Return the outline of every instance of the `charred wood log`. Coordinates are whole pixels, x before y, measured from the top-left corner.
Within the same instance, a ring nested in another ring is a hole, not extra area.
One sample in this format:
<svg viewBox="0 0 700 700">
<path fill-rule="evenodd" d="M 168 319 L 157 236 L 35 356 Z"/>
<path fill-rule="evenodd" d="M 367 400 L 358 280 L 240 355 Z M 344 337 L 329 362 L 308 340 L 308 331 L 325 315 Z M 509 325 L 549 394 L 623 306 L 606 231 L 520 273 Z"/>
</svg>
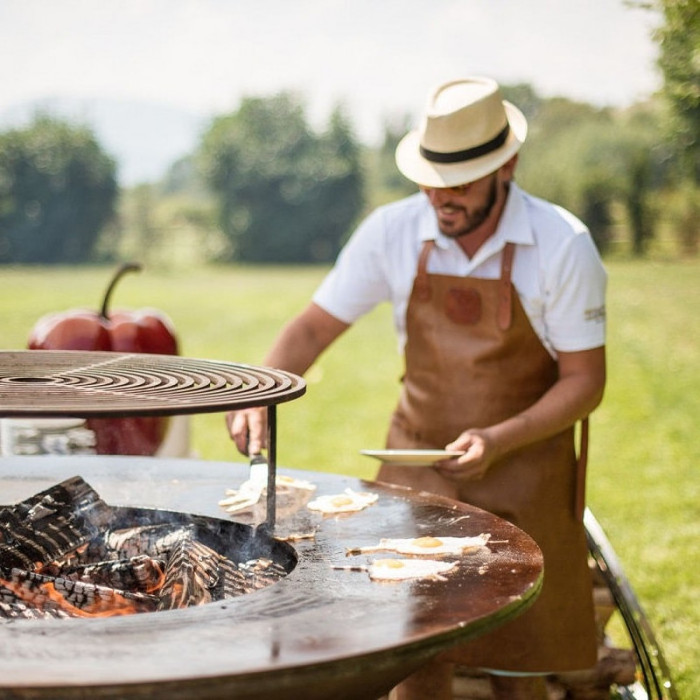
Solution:
<svg viewBox="0 0 700 700">
<path fill-rule="evenodd" d="M 0 582 L 0 599 L 7 603 L 14 603 L 21 601 L 39 610 L 62 610 L 74 617 L 125 614 L 155 610 L 157 598 L 148 594 L 130 592 L 83 582 L 51 577 L 14 568 L 8 578 L 3 578 Z"/>
<path fill-rule="evenodd" d="M 164 573 L 165 561 L 154 559 L 146 554 L 142 554 L 128 559 L 119 559 L 77 564 L 70 564 L 62 565 L 54 563 L 40 569 L 39 573 L 50 576 L 60 577 L 73 581 L 80 581 L 120 589 L 147 592 L 155 591 L 161 586 Z"/>
<path fill-rule="evenodd" d="M 73 477 L 14 506 L 0 508 L 0 565 L 6 569 L 17 567 L 32 569 L 38 562 L 43 564 L 61 558 L 97 536 L 102 528 L 106 527 L 109 517 L 109 508 L 92 488 L 79 477 Z"/>
<path fill-rule="evenodd" d="M 175 527 L 167 522 L 158 524 L 107 530 L 104 534 L 104 544 L 109 552 L 113 554 L 115 558 L 129 558 L 145 554 L 154 557 L 164 558 L 181 542 L 193 539 L 195 535 L 195 528 L 191 525 Z"/>
<path fill-rule="evenodd" d="M 209 530 L 196 520 L 155 511 L 153 515 L 108 506 L 81 477 L 73 477 L 14 506 L 0 508 L 0 618 L 40 618 L 125 614 L 189 607 L 244 594 L 274 583 L 288 573 L 283 566 L 263 556 L 238 563 L 213 549 L 223 541 L 216 522 Z M 256 541 L 243 531 L 240 545 L 232 548 L 230 539 L 225 540 L 225 551 L 235 557 L 248 558 L 255 551 Z"/>
</svg>

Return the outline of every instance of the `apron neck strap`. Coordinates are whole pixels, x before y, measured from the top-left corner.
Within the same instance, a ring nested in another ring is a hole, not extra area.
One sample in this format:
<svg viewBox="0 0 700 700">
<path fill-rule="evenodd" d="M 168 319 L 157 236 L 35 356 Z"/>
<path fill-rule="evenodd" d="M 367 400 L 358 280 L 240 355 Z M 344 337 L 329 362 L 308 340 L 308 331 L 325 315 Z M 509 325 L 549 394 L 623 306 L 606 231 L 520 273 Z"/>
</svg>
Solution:
<svg viewBox="0 0 700 700">
<path fill-rule="evenodd" d="M 436 245 L 433 239 L 424 241 L 419 257 L 415 281 L 414 282 L 414 288 L 417 298 L 421 301 L 427 301 L 431 298 L 431 293 L 427 270 L 427 262 L 429 255 Z"/>
<path fill-rule="evenodd" d="M 498 318 L 498 324 L 501 330 L 506 330 L 511 327 L 512 319 L 512 294 L 513 288 L 511 282 L 513 260 L 515 249 L 514 243 L 509 242 L 505 245 L 502 256 L 499 299 Z"/>
</svg>

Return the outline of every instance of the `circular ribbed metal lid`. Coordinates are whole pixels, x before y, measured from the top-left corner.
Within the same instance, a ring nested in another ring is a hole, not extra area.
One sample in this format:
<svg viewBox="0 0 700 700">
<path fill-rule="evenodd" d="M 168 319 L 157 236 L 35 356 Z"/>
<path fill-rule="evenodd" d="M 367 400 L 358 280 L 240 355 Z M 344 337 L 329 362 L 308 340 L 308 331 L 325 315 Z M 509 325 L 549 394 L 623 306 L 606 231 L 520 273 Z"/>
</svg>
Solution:
<svg viewBox="0 0 700 700">
<path fill-rule="evenodd" d="M 0 417 L 113 417 L 143 415 L 170 415 L 215 412 L 259 406 L 268 406 L 292 400 L 304 394 L 306 389 L 304 380 L 293 374 L 273 369 L 213 360 L 195 359 L 178 356 L 132 353 L 28 350 L 24 351 L 0 351 Z"/>
</svg>

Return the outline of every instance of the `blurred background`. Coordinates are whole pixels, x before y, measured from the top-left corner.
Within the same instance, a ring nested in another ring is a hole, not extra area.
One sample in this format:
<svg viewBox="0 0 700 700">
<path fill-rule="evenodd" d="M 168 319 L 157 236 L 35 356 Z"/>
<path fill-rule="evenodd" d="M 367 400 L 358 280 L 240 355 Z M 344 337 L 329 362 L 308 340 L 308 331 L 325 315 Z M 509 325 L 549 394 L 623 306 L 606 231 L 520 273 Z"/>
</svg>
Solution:
<svg viewBox="0 0 700 700">
<path fill-rule="evenodd" d="M 195 262 L 331 262 L 353 225 L 372 207 L 413 190 L 392 164 L 394 144 L 416 121 L 433 84 L 468 73 L 494 76 L 530 119 L 530 133 L 517 174 L 524 186 L 573 210 L 588 223 L 603 254 L 645 255 L 660 247 L 667 254 L 696 255 L 699 100 L 697 3 L 674 1 L 575 0 L 564 7 L 554 0 L 511 3 L 504 0 L 359 1 L 307 0 L 258 4 L 225 1 L 107 0 L 95 3 L 73 0 L 3 0 L 0 11 L 0 264 L 109 262 L 135 256 L 160 266 L 190 265 Z"/>
</svg>

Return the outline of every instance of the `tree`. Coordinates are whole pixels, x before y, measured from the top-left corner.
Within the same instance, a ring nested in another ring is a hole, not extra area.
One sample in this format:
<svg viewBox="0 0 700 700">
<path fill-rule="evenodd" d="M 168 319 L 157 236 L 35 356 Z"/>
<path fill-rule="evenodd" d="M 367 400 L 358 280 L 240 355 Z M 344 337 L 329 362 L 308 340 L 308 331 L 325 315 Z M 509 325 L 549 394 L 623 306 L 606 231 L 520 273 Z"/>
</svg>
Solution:
<svg viewBox="0 0 700 700">
<path fill-rule="evenodd" d="M 587 225 L 601 253 L 607 251 L 612 237 L 612 203 L 621 190 L 618 179 L 607 161 L 608 153 L 600 142 L 612 140 L 613 119 L 610 113 L 585 104 L 558 97 L 538 101 L 532 96 L 529 101 L 529 133 L 523 148 L 516 175 L 526 188 L 539 196 L 562 205 L 580 217 Z"/>
<path fill-rule="evenodd" d="M 662 17 L 662 22 L 653 35 L 660 48 L 658 63 L 664 78 L 662 93 L 669 107 L 668 140 L 674 149 L 677 185 L 666 197 L 665 207 L 671 229 L 678 238 L 683 254 L 696 254 L 700 246 L 700 231 L 697 218 L 700 196 L 700 5 L 697 0 L 650 0 L 634 3 L 658 11 Z"/>
<path fill-rule="evenodd" d="M 103 152 L 89 129 L 39 114 L 27 128 L 11 130 L 0 135 L 0 262 L 53 264 L 83 262 L 91 259 L 102 228 L 113 217 L 117 190 L 114 161 Z"/>
<path fill-rule="evenodd" d="M 337 109 L 331 117 L 327 131 L 317 136 L 308 126 L 301 102 L 290 93 L 282 93 L 269 98 L 244 98 L 237 112 L 216 118 L 204 136 L 198 156 L 205 179 L 217 197 L 220 225 L 231 246 L 224 257 L 247 262 L 291 262 L 330 261 L 336 256 L 349 229 L 361 210 L 363 198 L 363 176 L 360 163 L 360 149 L 341 110 Z"/>
<path fill-rule="evenodd" d="M 526 118 L 530 125 L 537 122 L 544 101 L 529 83 L 521 83 L 512 85 L 501 85 L 500 88 L 504 99 L 516 105 Z"/>
<path fill-rule="evenodd" d="M 656 228 L 656 216 L 653 203 L 659 191 L 668 179 L 670 155 L 662 136 L 662 119 L 658 105 L 654 100 L 623 111 L 603 109 L 561 98 L 553 98 L 542 102 L 532 123 L 517 173 L 528 189 L 569 209 L 587 224 L 600 251 L 606 253 L 612 241 L 615 204 L 624 211 L 633 253 L 639 256 L 645 253 Z"/>
<path fill-rule="evenodd" d="M 663 93 L 671 107 L 673 140 L 676 145 L 683 176 L 688 177 L 697 185 L 700 179 L 700 3 L 696 0 L 656 0 L 651 4 L 663 14 L 663 24 L 655 31 L 654 36 L 660 48 L 658 63 L 664 78 Z"/>
<path fill-rule="evenodd" d="M 365 155 L 369 204 L 372 209 L 415 193 L 418 189 L 417 185 L 408 179 L 398 170 L 395 160 L 395 152 L 399 142 L 412 127 L 412 121 L 408 114 L 403 116 L 385 119 L 383 127 L 383 139 L 378 148 L 368 150 Z"/>
</svg>

